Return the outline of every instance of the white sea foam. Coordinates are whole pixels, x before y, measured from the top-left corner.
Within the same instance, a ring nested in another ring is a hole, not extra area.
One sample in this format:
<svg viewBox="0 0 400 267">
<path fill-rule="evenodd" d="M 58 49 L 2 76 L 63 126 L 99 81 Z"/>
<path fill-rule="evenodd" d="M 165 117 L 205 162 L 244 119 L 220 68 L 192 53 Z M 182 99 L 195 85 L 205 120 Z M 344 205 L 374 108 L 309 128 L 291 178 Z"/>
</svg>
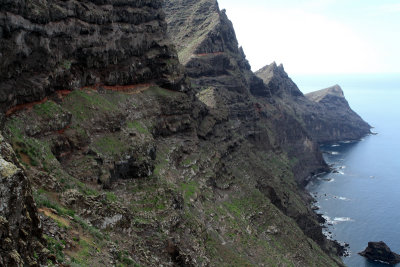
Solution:
<svg viewBox="0 0 400 267">
<path fill-rule="evenodd" d="M 327 215 L 322 215 L 322 216 L 326 221 L 327 223 L 332 222 L 331 218 Z"/>
<path fill-rule="evenodd" d="M 338 197 L 339 200 L 347 201 L 351 200 L 345 197 Z"/>
<path fill-rule="evenodd" d="M 350 222 L 354 221 L 354 220 L 348 217 L 335 217 L 333 221 L 334 225 L 335 224 L 342 222 Z"/>
<path fill-rule="evenodd" d="M 339 147 L 341 145 L 337 144 L 334 144 L 330 147 Z"/>
<path fill-rule="evenodd" d="M 333 155 L 337 155 L 341 153 L 334 151 L 333 151 L 330 153 Z"/>
</svg>

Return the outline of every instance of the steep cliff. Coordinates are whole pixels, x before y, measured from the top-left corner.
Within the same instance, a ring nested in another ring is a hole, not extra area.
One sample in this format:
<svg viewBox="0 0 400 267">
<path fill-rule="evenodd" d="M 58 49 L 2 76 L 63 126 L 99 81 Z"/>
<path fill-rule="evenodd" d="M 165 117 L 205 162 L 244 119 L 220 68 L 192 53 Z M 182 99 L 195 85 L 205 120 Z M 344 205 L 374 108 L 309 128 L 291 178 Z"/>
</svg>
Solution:
<svg viewBox="0 0 400 267">
<path fill-rule="evenodd" d="M 1 155 L 1 203 L 16 203 L 18 210 L 1 206 L 0 235 L 11 242 L 2 242 L 0 252 L 2 263 L 19 262 L 21 266 L 49 261 L 67 265 L 116 266 L 258 266 L 281 265 L 308 266 L 341 266 L 340 247 L 323 236 L 320 224 L 324 221 L 310 209 L 311 198 L 301 187 L 311 175 L 327 168 L 318 147 L 302 120 L 286 100 L 286 94 L 314 104 L 303 96 L 281 67 L 273 66 L 282 77 L 265 83 L 252 72 L 243 51 L 238 45 L 232 24 L 215 0 L 165 0 L 165 18 L 159 1 L 60 0 L 56 1 L 4 1 L 0 3 L 1 48 L 2 64 L 0 84 L 1 108 L 5 114 Z M 165 20 L 169 23 L 170 41 Z M 32 195 L 38 207 L 31 203 Z M 13 231 L 19 226 L 23 231 Z"/>
<path fill-rule="evenodd" d="M 166 25 L 161 8 L 162 1 L 134 1 L 130 0 L 112 1 L 87 0 L 83 1 L 43 1 L 39 0 L 27 1 L 14 1 L 2 0 L 0 4 L 0 108 L 3 112 L 14 105 L 40 100 L 55 90 L 76 89 L 89 85 L 101 84 L 110 85 L 122 85 L 142 83 L 151 81 L 168 88 L 179 90 L 182 78 L 174 48 L 166 37 Z"/>
<path fill-rule="evenodd" d="M 304 127 L 313 140 L 322 143 L 343 140 L 358 140 L 370 133 L 371 126 L 367 123 L 357 114 L 351 109 L 340 86 L 338 85 L 311 93 L 304 96 L 298 88 L 296 84 L 292 81 L 284 70 L 282 65 L 278 66 L 274 62 L 257 71 L 256 75 L 263 80 L 267 87 L 280 102 L 293 112 L 292 113 Z"/>
<path fill-rule="evenodd" d="M 0 133 L 0 241 L 0 266 L 35 266 L 46 261 L 48 251 L 45 248 L 46 243 L 43 238 L 36 207 L 32 195 L 30 182 L 24 173 L 24 169 L 19 163 L 14 152 L 11 147 L 4 139 Z"/>
<path fill-rule="evenodd" d="M 300 185 L 308 180 L 309 175 L 327 169 L 318 148 L 291 110 L 274 98 L 276 89 L 264 83 L 252 73 L 243 51 L 238 45 L 232 24 L 228 19 L 224 11 L 219 10 L 217 2 L 212 0 L 198 1 L 176 1 L 170 0 L 165 3 L 169 34 L 177 46 L 178 54 L 185 67 L 193 88 L 197 93 L 196 97 L 208 107 L 200 124 L 198 133 L 205 143 L 212 143 L 213 147 L 222 148 L 221 144 L 231 144 L 223 154 L 232 155 L 240 160 L 251 159 L 251 168 L 245 168 L 246 164 L 240 164 L 246 174 L 239 172 L 234 177 L 240 180 L 246 177 L 247 187 L 233 180 L 231 186 L 239 187 L 238 191 L 261 194 L 268 199 L 282 212 L 293 219 L 307 236 L 311 237 L 328 250 L 330 246 L 320 233 L 319 221 L 312 212 L 299 206 L 308 207 L 306 195 L 301 189 L 283 186 L 284 183 L 297 181 Z M 231 164 L 232 157 L 220 159 L 225 168 L 222 174 L 238 168 Z M 279 174 L 269 169 L 276 164 L 282 164 L 287 166 L 289 173 Z M 267 155 L 266 159 L 260 156 L 254 160 L 253 151 Z M 214 181 L 216 185 L 227 178 L 221 177 Z M 268 223 L 268 218 L 261 216 L 260 222 Z M 228 190 L 227 197 L 235 198 L 233 193 Z M 242 258 L 250 258 L 244 253 L 238 253 Z M 299 95 L 303 94 L 295 87 L 292 93 L 297 89 Z M 268 158 L 277 160 L 274 164 Z M 290 90 L 286 84 L 284 90 Z"/>
</svg>

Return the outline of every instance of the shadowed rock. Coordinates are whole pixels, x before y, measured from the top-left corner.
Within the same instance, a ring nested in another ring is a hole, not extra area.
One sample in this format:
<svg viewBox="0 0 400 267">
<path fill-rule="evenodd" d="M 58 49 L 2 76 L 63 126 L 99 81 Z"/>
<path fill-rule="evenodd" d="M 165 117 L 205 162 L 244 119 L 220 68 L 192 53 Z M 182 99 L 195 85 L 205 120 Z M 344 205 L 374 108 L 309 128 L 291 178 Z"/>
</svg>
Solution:
<svg viewBox="0 0 400 267">
<path fill-rule="evenodd" d="M 382 241 L 378 242 L 369 242 L 367 247 L 364 251 L 359 253 L 359 255 L 363 256 L 371 260 L 385 262 L 383 263 L 394 264 L 400 263 L 400 255 L 391 251 L 391 249 Z"/>
<path fill-rule="evenodd" d="M 343 91 L 339 85 L 335 85 L 331 87 L 303 95 L 297 86 L 286 73 L 282 65 L 277 66 L 275 62 L 264 67 L 255 73 L 256 75 L 263 80 L 267 88 L 272 94 L 274 98 L 279 98 L 288 108 L 292 110 L 297 118 L 308 132 L 314 141 L 321 142 L 328 142 L 344 140 L 358 140 L 370 133 L 371 126 L 367 123 L 355 112 L 351 108 L 344 96 Z"/>
</svg>

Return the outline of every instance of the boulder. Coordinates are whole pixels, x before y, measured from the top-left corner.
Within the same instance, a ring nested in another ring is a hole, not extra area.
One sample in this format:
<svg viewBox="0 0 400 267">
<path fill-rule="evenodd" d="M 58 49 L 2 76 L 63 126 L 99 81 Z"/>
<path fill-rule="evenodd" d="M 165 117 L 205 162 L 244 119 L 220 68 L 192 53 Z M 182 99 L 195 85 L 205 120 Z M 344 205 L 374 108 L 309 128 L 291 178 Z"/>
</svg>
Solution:
<svg viewBox="0 0 400 267">
<path fill-rule="evenodd" d="M 400 263 L 400 255 L 391 251 L 391 249 L 382 241 L 378 242 L 369 242 L 367 247 L 364 251 L 359 253 L 359 255 L 363 256 L 371 260 L 385 262 L 383 263 L 394 264 Z"/>
</svg>

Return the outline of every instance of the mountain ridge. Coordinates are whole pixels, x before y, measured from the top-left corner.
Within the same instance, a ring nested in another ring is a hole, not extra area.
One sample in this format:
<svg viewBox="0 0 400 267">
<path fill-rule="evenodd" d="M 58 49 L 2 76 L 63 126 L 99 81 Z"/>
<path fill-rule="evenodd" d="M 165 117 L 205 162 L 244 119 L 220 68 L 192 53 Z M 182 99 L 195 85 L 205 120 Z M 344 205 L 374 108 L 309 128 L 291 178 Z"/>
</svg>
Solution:
<svg viewBox="0 0 400 267">
<path fill-rule="evenodd" d="M 317 117 L 330 107 L 316 104 L 304 97 L 282 67 L 271 64 L 265 81 L 252 72 L 242 48 L 238 46 L 233 25 L 215 0 L 167 0 L 162 7 L 161 1 L 72 1 L 42 1 L 2 3 L 0 26 L 8 31 L 0 45 L 1 53 L 13 49 L 1 66 L 0 99 L 3 117 L 0 169 L 2 175 L 0 183 L 1 200 L 15 199 L 19 204 L 33 199 L 27 207 L 31 215 L 1 211 L 1 238 L 9 236 L 19 221 L 24 221 L 33 234 L 20 232 L 6 249 L 0 247 L 0 264 L 39 265 L 50 261 L 54 264 L 107 266 L 218 266 L 260 266 L 274 264 L 301 266 L 344 266 L 339 257 L 344 250 L 338 243 L 327 239 L 322 233 L 323 218 L 311 209 L 312 198 L 302 187 L 313 175 L 330 170 L 324 161 L 317 142 L 325 138 L 342 138 L 347 132 L 340 135 L 332 134 L 335 129 L 331 124 L 324 124 L 325 130 L 320 132 L 321 138 L 310 133 Z M 50 21 L 57 21 L 64 33 L 54 39 L 62 44 L 62 36 L 77 37 L 78 41 L 65 51 L 47 50 L 48 41 L 46 34 L 35 40 L 35 29 L 51 30 Z M 37 53 L 49 61 L 49 65 L 38 64 L 35 72 L 31 65 Z M 23 194 L 14 194 L 8 181 L 26 189 Z M 80 18 L 88 25 L 78 37 L 70 30 L 83 26 Z M 4 177 L 3 173 L 14 173 L 11 165 L 20 168 L 19 177 Z M 13 31 L 25 34 L 22 46 L 12 46 L 21 41 Z M 138 39 L 121 40 L 122 31 Z M 102 43 L 99 33 L 103 30 L 108 42 Z M 303 111 L 309 107 L 316 107 L 312 115 Z M 21 241 L 35 246 L 18 246 Z M 64 14 L 71 14 L 68 24 Z M 49 83 L 39 78 L 46 75 Z M 9 150 L 15 157 L 6 156 Z M 18 57 L 25 52 L 28 57 Z"/>
</svg>

